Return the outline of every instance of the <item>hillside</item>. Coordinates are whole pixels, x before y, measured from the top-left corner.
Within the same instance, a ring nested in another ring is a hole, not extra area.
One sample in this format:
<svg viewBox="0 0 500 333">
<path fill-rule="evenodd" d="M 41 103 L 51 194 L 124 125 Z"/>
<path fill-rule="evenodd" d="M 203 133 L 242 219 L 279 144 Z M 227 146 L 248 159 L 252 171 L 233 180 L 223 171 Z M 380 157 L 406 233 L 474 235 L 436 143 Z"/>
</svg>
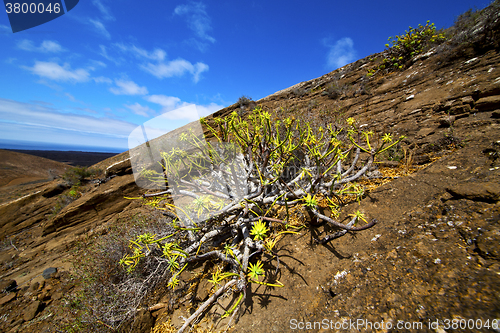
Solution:
<svg viewBox="0 0 500 333">
<path fill-rule="evenodd" d="M 58 162 L 46 158 L 38 157 L 22 153 L 5 150 L 0 150 L 0 186 L 7 186 L 21 184 L 25 182 L 40 180 L 51 180 L 63 173 L 63 171 L 69 167 L 63 163 Z"/>
<path fill-rule="evenodd" d="M 6 150 L 0 150 L 0 205 L 33 192 L 63 174 L 65 170 L 69 168 L 68 165 L 44 158 Z"/>
<path fill-rule="evenodd" d="M 293 116 L 309 121 L 317 127 L 330 123 L 341 124 L 351 116 L 361 128 L 372 130 L 379 138 L 384 133 L 406 136 L 397 149 L 388 152 L 371 172 L 378 172 L 379 181 L 363 180 L 368 189 L 360 203 L 352 202 L 344 208 L 340 220 L 359 209 L 370 219 L 376 218 L 379 222 L 370 229 L 354 232 L 325 244 L 318 244 L 316 240 L 331 232 L 332 228 L 324 223 L 315 226 L 307 216 L 297 216 L 307 227 L 295 235 L 287 235 L 279 244 L 276 257 L 267 258 L 266 265 L 270 272 L 279 267 L 278 278 L 285 288 L 273 288 L 251 283 L 234 332 L 286 332 L 309 327 L 314 331 L 371 331 L 365 326 L 342 328 L 334 324 L 343 322 L 386 323 L 379 331 L 387 332 L 387 322 L 396 331 L 449 331 L 446 320 L 489 320 L 489 325 L 500 318 L 500 159 L 500 14 L 498 0 L 472 21 L 465 21 L 450 30 L 450 40 L 408 61 L 402 69 L 391 71 L 380 70 L 384 53 L 372 55 L 313 80 L 302 82 L 254 102 L 280 119 Z M 81 195 L 53 215 L 51 209 L 69 189 L 54 179 L 36 192 L 0 207 L 0 255 L 1 261 L 0 330 L 8 332 L 37 332 L 61 330 L 72 331 L 110 331 L 112 309 L 103 306 L 104 295 L 125 275 L 117 263 L 127 251 L 128 240 L 147 230 L 160 234 L 167 220 L 165 216 L 124 197 L 137 197 L 146 192 L 135 185 L 127 152 L 101 162 L 95 166 L 107 171 L 98 182 L 90 182 L 80 188 Z M 171 332 L 170 322 L 178 329 L 194 310 L 191 305 L 198 305 L 210 295 L 209 285 L 205 280 L 193 284 L 183 283 L 176 292 L 168 291 L 164 283 L 140 303 L 142 310 L 120 327 L 119 332 Z M 216 328 L 223 329 L 228 320 L 220 317 L 236 300 L 229 294 L 208 310 Z M 208 122 L 236 111 L 243 116 L 249 113 L 249 104 L 237 103 L 207 118 Z M 209 275 L 210 263 L 189 268 L 191 276 Z M 49 266 L 59 271 L 46 280 L 41 274 Z M 93 297 L 85 292 L 85 285 L 100 286 Z M 471 326 L 463 331 L 492 331 L 484 327 Z"/>
</svg>

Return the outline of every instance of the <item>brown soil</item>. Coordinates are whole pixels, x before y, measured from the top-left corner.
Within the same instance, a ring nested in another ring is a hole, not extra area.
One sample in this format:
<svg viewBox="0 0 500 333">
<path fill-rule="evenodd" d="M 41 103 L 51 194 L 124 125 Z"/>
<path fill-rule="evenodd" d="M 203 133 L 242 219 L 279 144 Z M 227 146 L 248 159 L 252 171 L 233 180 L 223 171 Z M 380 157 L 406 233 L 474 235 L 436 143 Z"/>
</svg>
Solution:
<svg viewBox="0 0 500 333">
<path fill-rule="evenodd" d="M 233 332 L 290 332 L 302 328 L 315 331 L 450 332 L 447 320 L 465 321 L 469 327 L 463 332 L 490 331 L 494 320 L 500 319 L 500 159 L 500 55 L 496 49 L 488 51 L 466 47 L 420 59 L 401 72 L 367 78 L 367 71 L 378 66 L 366 58 L 316 79 L 302 83 L 257 101 L 265 109 L 292 115 L 300 114 L 313 120 L 354 117 L 359 125 L 365 125 L 379 135 L 385 132 L 407 136 L 401 149 L 386 157 L 400 162 L 388 161 L 382 165 L 391 166 L 400 176 L 392 181 L 370 190 L 360 204 L 350 204 L 344 209 L 342 218 L 359 209 L 370 219 L 375 218 L 380 222 L 372 228 L 358 233 L 350 233 L 325 245 L 317 245 L 315 240 L 332 231 L 327 225 L 310 227 L 297 235 L 288 235 L 279 244 L 279 269 L 276 276 L 277 258 L 263 257 L 268 278 L 276 277 L 285 287 L 274 289 L 253 285 Z M 130 163 L 115 164 L 129 157 L 124 153 L 98 164 L 103 169 L 113 166 L 109 174 L 119 175 L 100 186 L 90 185 L 82 196 L 53 216 L 48 215 L 57 198 L 57 181 L 35 188 L 39 191 L 0 207 L 0 239 L 2 239 L 0 277 L 3 281 L 14 279 L 21 288 L 0 295 L 0 331 L 53 332 L 55 323 L 62 321 L 67 314 L 61 311 L 61 294 L 74 292 L 74 284 L 64 272 L 41 283 L 43 269 L 53 266 L 62 271 L 70 270 L 65 260 L 78 240 L 96 234 L 128 213 L 142 211 L 138 202 L 127 200 L 123 196 L 137 196 L 144 191 L 138 189 L 130 172 Z M 148 307 L 160 301 L 170 301 L 172 306 L 138 313 L 135 324 L 124 331 L 147 332 L 156 321 L 155 332 L 168 332 L 164 320 L 170 319 L 177 328 L 183 323 L 179 316 L 188 317 L 190 297 L 179 295 L 175 298 L 159 290 L 148 301 Z M 220 321 L 220 314 L 235 302 L 230 294 L 209 311 L 217 329 L 223 329 L 227 319 Z M 348 88 L 334 100 L 324 93 L 333 81 Z M 378 326 L 383 321 L 386 325 L 374 331 L 360 324 L 368 322 Z M 220 111 L 219 115 L 241 110 L 234 105 Z M 479 319 L 484 323 L 489 320 L 490 329 L 478 329 Z M 207 294 L 207 287 L 201 287 L 197 292 L 202 300 Z M 415 166 L 421 166 L 405 176 L 401 174 Z"/>
<path fill-rule="evenodd" d="M 69 167 L 65 164 L 44 158 L 34 156 L 16 152 L 0 149 L 0 187 L 5 186 L 21 184 L 23 179 L 27 182 L 38 180 L 51 180 L 64 172 Z"/>
</svg>

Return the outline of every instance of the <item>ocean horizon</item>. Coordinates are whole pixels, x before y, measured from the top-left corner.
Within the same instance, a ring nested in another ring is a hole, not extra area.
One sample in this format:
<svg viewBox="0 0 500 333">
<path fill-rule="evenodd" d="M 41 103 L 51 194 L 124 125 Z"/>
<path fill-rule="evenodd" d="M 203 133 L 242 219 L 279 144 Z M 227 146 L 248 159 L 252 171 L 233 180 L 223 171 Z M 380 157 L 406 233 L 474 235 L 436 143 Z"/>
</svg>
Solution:
<svg viewBox="0 0 500 333">
<path fill-rule="evenodd" d="M 62 144 L 39 142 L 22 141 L 12 140 L 6 140 L 2 139 L 0 142 L 0 149 L 21 150 L 34 150 L 57 151 L 72 151 L 87 152 L 110 153 L 121 153 L 127 151 L 128 149 L 112 147 L 106 147 L 86 146 L 74 145 Z"/>
</svg>

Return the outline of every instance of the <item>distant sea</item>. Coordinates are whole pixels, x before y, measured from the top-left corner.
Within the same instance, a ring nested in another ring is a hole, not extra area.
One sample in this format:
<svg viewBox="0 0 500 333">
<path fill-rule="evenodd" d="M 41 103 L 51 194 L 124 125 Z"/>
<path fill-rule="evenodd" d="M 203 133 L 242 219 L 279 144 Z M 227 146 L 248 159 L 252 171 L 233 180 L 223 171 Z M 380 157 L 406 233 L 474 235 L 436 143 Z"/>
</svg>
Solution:
<svg viewBox="0 0 500 333">
<path fill-rule="evenodd" d="M 89 152 L 112 153 L 122 153 L 128 149 L 108 147 L 82 146 L 38 142 L 21 141 L 0 139 L 0 149 L 23 150 L 36 150 L 59 151 L 74 151 Z"/>
</svg>

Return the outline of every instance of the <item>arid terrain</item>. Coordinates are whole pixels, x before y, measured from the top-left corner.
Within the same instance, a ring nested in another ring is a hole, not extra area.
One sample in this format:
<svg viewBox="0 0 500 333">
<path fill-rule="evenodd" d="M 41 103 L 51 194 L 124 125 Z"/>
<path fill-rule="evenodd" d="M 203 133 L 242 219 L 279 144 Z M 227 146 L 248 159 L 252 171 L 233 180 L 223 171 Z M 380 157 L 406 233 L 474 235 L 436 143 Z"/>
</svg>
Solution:
<svg viewBox="0 0 500 333">
<path fill-rule="evenodd" d="M 369 332 L 452 332 L 452 321 L 469 324 L 460 332 L 499 331 L 492 323 L 500 322 L 500 80 L 499 11 L 489 15 L 498 23 L 479 21 L 466 42 L 445 44 L 415 58 L 399 71 L 373 73 L 380 64 L 380 54 L 364 58 L 318 78 L 303 82 L 254 102 L 282 117 L 293 116 L 320 123 L 353 117 L 357 123 L 380 136 L 383 132 L 406 136 L 399 147 L 377 161 L 379 180 L 366 181 L 366 194 L 360 203 L 351 203 L 342 210 L 341 221 L 358 209 L 370 219 L 376 218 L 379 222 L 370 229 L 346 235 L 323 245 L 315 241 L 331 231 L 327 224 L 311 225 L 307 216 L 299 216 L 307 226 L 297 235 L 287 235 L 278 245 L 279 265 L 276 258 L 262 258 L 268 272 L 278 272 L 277 279 L 286 286 L 279 288 L 252 285 L 233 332 L 287 332 L 305 329 L 316 332 Z M 93 168 L 102 172 L 87 178 L 69 203 L 57 211 L 52 210 L 72 188 L 59 177 L 65 170 L 65 165 L 45 160 L 42 171 L 38 157 L 14 156 L 15 173 L 3 154 L 0 172 L 0 332 L 85 332 L 81 304 L 75 301 L 85 279 L 74 266 L 75 262 L 98 262 L 85 256 L 82 249 L 128 226 L 138 219 L 157 224 L 162 220 L 138 200 L 131 200 L 124 197 L 138 197 L 146 191 L 136 186 L 127 152 L 97 163 Z M 118 330 L 125 332 L 171 332 L 171 325 L 178 329 L 195 305 L 209 297 L 208 286 L 199 283 L 192 294 L 186 295 L 187 286 L 174 294 L 161 287 L 145 299 L 139 312 Z M 229 293 L 208 311 L 215 330 L 224 330 L 228 319 L 220 319 L 223 310 L 235 302 Z M 227 115 L 234 111 L 244 115 L 250 106 L 237 103 L 218 112 L 215 116 Z M 206 273 L 207 266 L 193 267 L 191 274 Z M 95 324 L 101 332 L 113 331 L 103 322 Z M 57 170 L 52 181 L 36 182 L 48 178 L 48 169 Z M 334 326 L 345 322 L 355 322 L 358 326 Z M 20 184 L 16 180 L 30 178 L 32 182 Z M 109 271 L 119 267 L 116 263 L 109 263 Z M 371 330 L 367 323 L 383 325 Z M 159 303 L 166 306 L 147 308 Z M 199 327 L 210 326 L 205 320 Z"/>
</svg>

